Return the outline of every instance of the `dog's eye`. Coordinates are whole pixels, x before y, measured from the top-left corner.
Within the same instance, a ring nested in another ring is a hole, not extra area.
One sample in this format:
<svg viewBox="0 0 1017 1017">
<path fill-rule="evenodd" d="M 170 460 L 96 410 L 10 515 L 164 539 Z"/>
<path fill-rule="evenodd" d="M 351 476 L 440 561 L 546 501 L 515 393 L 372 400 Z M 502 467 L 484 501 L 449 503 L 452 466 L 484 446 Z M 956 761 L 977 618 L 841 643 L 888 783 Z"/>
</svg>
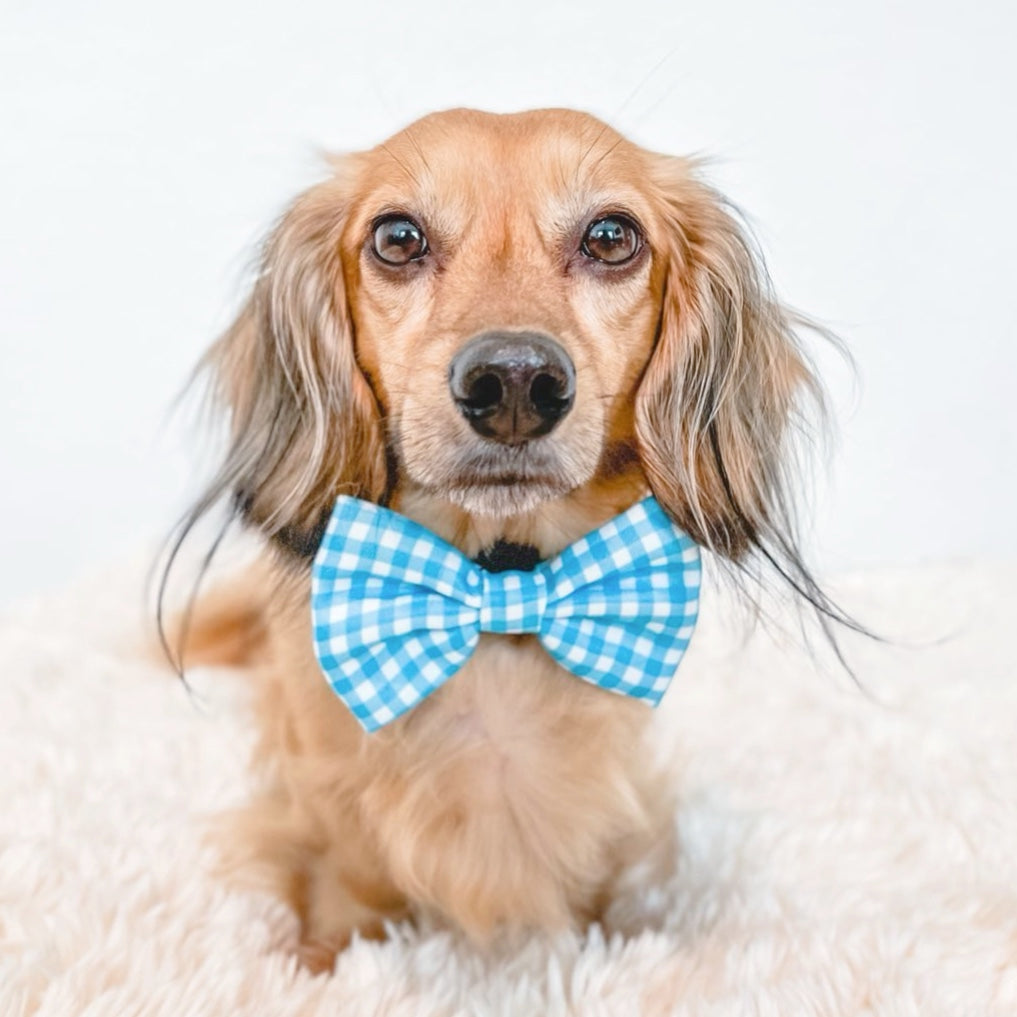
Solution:
<svg viewBox="0 0 1017 1017">
<path fill-rule="evenodd" d="M 641 235 L 632 221 L 622 215 L 613 215 L 594 221 L 588 226 L 583 238 L 581 250 L 584 255 L 595 260 L 611 264 L 620 264 L 628 261 L 635 256 L 641 246 Z"/>
<path fill-rule="evenodd" d="M 428 251 L 427 241 L 422 229 L 413 221 L 405 217 L 394 216 L 380 220 L 375 225 L 373 235 L 373 250 L 380 260 L 391 265 L 403 265 L 423 257 Z"/>
</svg>

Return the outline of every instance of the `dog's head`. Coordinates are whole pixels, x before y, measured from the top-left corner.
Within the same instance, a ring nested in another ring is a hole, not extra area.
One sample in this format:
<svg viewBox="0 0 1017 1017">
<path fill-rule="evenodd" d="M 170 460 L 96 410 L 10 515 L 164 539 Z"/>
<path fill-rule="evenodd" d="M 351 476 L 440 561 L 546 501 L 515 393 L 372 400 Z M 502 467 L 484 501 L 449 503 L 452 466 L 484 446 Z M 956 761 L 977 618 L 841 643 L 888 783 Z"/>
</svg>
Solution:
<svg viewBox="0 0 1017 1017">
<path fill-rule="evenodd" d="M 247 517 L 290 547 L 310 547 L 337 494 L 435 507 L 494 532 L 527 517 L 602 502 L 604 519 L 649 488 L 668 512 L 697 542 L 736 562 L 753 550 L 792 552 L 781 480 L 789 429 L 799 397 L 814 387 L 786 312 L 772 297 L 763 266 L 721 197 L 697 179 L 691 162 L 642 150 L 590 115 L 549 109 L 510 116 L 456 110 L 425 117 L 372 151 L 336 159 L 332 177 L 299 197 L 269 239 L 252 298 L 211 357 L 232 416 L 233 441 L 216 489 L 235 492 Z"/>
</svg>

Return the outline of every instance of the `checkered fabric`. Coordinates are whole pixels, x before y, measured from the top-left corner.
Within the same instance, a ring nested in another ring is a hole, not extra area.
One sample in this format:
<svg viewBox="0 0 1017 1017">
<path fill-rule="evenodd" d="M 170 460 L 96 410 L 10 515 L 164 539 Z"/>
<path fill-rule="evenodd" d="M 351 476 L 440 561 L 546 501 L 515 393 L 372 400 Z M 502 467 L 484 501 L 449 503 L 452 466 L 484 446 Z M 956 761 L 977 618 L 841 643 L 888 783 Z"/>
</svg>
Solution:
<svg viewBox="0 0 1017 1017">
<path fill-rule="evenodd" d="M 374 731 L 414 707 L 457 672 L 472 654 L 481 632 L 536 634 L 549 655 L 573 674 L 604 689 L 657 704 L 671 681 L 690 639 L 697 616 L 701 570 L 698 546 L 670 521 L 654 498 L 647 498 L 531 571 L 488 572 L 420 525 L 385 508 L 342 495 L 335 506 L 312 569 L 312 620 L 316 655 L 330 685 L 367 731 Z"/>
</svg>

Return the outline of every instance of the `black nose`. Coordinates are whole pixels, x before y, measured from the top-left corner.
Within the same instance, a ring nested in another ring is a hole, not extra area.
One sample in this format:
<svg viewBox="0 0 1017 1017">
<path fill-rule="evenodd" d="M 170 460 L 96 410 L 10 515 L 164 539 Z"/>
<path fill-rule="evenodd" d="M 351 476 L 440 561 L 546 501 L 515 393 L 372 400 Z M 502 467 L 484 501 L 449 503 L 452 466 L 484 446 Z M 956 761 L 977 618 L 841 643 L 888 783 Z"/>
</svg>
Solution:
<svg viewBox="0 0 1017 1017">
<path fill-rule="evenodd" d="M 455 356 L 450 366 L 449 382 L 452 396 L 462 414 L 476 432 L 485 437 L 506 444 L 515 445 L 549 433 L 571 409 L 575 396 L 575 368 L 564 349 L 548 336 L 530 332 L 486 332 L 472 339 Z"/>
</svg>

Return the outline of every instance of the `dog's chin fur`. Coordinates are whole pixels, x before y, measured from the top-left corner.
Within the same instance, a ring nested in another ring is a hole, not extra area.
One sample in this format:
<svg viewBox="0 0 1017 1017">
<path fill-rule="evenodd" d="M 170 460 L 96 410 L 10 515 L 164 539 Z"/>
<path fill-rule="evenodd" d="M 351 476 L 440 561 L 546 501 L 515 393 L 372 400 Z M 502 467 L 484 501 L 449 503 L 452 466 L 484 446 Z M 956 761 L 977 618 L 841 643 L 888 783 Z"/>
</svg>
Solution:
<svg viewBox="0 0 1017 1017">
<path fill-rule="evenodd" d="M 589 481 L 593 475 L 595 458 L 563 455 L 550 439 L 543 439 L 544 447 L 538 450 L 526 448 L 489 450 L 481 448 L 461 457 L 449 468 L 430 463 L 426 468 L 407 469 L 407 476 L 435 497 L 445 499 L 471 515 L 486 519 L 499 518 L 507 519 L 533 511 L 546 502 L 562 498 Z"/>
<path fill-rule="evenodd" d="M 547 483 L 529 482 L 524 484 L 514 483 L 489 483 L 469 486 L 453 487 L 444 492 L 431 492 L 438 497 L 444 497 L 471 515 L 487 520 L 510 519 L 530 513 L 544 504 L 568 494 L 572 488 Z"/>
<path fill-rule="evenodd" d="M 265 789 L 228 827 L 230 871 L 256 875 L 287 900 L 300 917 L 302 957 L 311 967 L 326 966 L 352 935 L 383 936 L 385 921 L 425 911 L 482 939 L 500 929 L 554 929 L 595 920 L 650 817 L 664 813 L 640 737 L 651 713 L 642 703 L 589 686 L 558 667 L 531 636 L 485 635 L 463 669 L 416 709 L 369 737 L 323 679 L 314 655 L 309 610 L 309 545 L 283 536 L 314 532 L 341 492 L 389 504 L 473 556 L 499 540 L 530 544 L 547 558 L 652 491 L 666 512 L 700 544 L 737 566 L 756 555 L 828 615 L 831 609 L 800 562 L 788 520 L 786 449 L 800 394 L 815 389 L 788 314 L 771 296 L 764 268 L 721 198 L 696 179 L 691 163 L 643 151 L 584 113 L 553 110 L 506 116 L 454 111 L 426 118 L 373 151 L 337 160 L 335 176 L 299 197 L 270 238 L 251 300 L 207 359 L 230 415 L 233 438 L 225 462 L 187 526 L 220 497 L 229 497 L 276 547 L 251 574 L 200 602 L 177 652 L 189 662 L 250 664 L 256 677 Z M 516 451 L 481 442 L 458 416 L 447 389 L 450 360 L 472 334 L 491 328 L 540 329 L 561 339 L 576 366 L 577 401 L 556 431 Z M 401 269 L 381 266 L 371 253 L 372 222 L 394 208 L 434 225 L 434 251 Z M 580 243 L 588 223 L 614 210 L 641 223 L 645 243 L 629 266 L 594 265 Z"/>
<path fill-rule="evenodd" d="M 509 518 L 531 512 L 545 502 L 562 498 L 590 481 L 595 473 L 602 446 L 601 428 L 595 428 L 592 423 L 580 428 L 570 428 L 567 436 L 554 432 L 548 436 L 515 446 L 502 446 L 473 436 L 459 440 L 455 448 L 421 455 L 411 443 L 400 437 L 396 443 L 399 453 L 398 471 L 436 497 L 443 498 L 472 515 L 485 518 Z"/>
</svg>

